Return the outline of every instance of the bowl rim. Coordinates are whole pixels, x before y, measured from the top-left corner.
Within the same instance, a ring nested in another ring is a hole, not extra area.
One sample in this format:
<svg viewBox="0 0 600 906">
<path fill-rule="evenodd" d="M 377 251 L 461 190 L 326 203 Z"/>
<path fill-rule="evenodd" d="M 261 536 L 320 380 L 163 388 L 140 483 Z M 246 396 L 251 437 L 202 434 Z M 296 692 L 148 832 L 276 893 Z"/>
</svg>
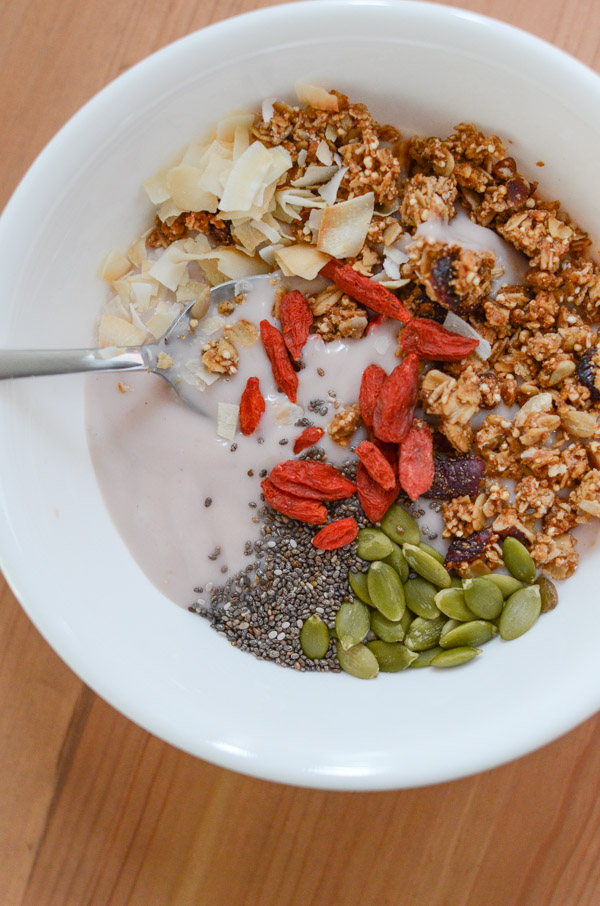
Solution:
<svg viewBox="0 0 600 906">
<path fill-rule="evenodd" d="M 416 772 L 407 782 L 400 777 L 398 771 L 376 769 L 369 775 L 341 775 L 326 771 L 317 771 L 307 766 L 302 770 L 281 765 L 274 761 L 250 759 L 243 753 L 225 749 L 215 739 L 191 740 L 187 733 L 179 731 L 161 715 L 149 715 L 125 694 L 97 675 L 90 681 L 90 671 L 48 614 L 21 589 L 19 557 L 8 532 L 1 528 L 0 567 L 19 602 L 40 633 L 68 666 L 101 697 L 131 720 L 149 732 L 189 753 L 218 765 L 259 778 L 316 788 L 354 790 L 396 789 L 448 781 L 492 768 L 522 756 L 559 737 L 596 712 L 600 704 L 600 694 L 594 688 L 566 712 L 557 707 L 553 720 L 539 726 L 532 724 L 527 733 L 516 742 L 509 739 L 497 740 L 497 747 L 483 758 L 479 755 L 444 768 L 437 776 L 431 769 L 423 777 Z M 466 20 L 483 28 L 492 28 L 503 41 L 527 45 L 529 51 L 564 69 L 577 79 L 586 81 L 590 90 L 600 98 L 600 76 L 582 62 L 546 41 L 519 28 L 481 14 L 439 4 L 405 0 L 401 4 L 391 0 L 302 0 L 288 4 L 282 4 L 248 12 L 212 24 L 182 37 L 147 56 L 109 82 L 68 119 L 37 156 L 11 195 L 0 218 L 4 222 L 18 205 L 29 184 L 46 163 L 95 110 L 97 105 L 109 101 L 125 86 L 133 85 L 142 77 L 150 62 L 167 62 L 176 57 L 181 47 L 214 38 L 225 39 L 244 30 L 248 22 L 272 21 L 274 16 L 316 16 L 337 8 L 381 7 L 400 17 L 426 14 L 448 21 Z M 0 498 L 0 507 L 4 512 L 4 501 Z"/>
</svg>

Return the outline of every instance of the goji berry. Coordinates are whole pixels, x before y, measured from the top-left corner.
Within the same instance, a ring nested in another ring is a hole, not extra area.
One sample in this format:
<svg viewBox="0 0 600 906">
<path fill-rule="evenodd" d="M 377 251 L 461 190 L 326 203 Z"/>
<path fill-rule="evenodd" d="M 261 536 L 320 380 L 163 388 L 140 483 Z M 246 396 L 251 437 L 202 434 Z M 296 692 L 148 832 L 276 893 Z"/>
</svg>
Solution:
<svg viewBox="0 0 600 906">
<path fill-rule="evenodd" d="M 316 533 L 312 540 L 312 544 L 317 548 L 323 550 L 328 550 L 337 549 L 351 543 L 357 537 L 358 531 L 358 525 L 354 518 L 348 517 L 333 522 L 327 525 Z"/>
<path fill-rule="evenodd" d="M 261 489 L 266 502 L 274 509 L 301 522 L 312 524 L 324 524 L 327 519 L 327 510 L 323 504 L 315 500 L 298 497 L 279 490 L 268 478 L 261 481 Z"/>
<path fill-rule="evenodd" d="M 376 364 L 369 364 L 362 375 L 359 396 L 359 404 L 361 415 L 363 422 L 367 428 L 372 427 L 375 407 L 382 387 L 387 377 L 385 370 Z"/>
<path fill-rule="evenodd" d="M 296 403 L 297 397 L 298 378 L 291 364 L 282 334 L 268 320 L 261 320 L 260 325 L 261 338 L 264 348 L 271 363 L 273 376 L 277 385 L 282 392 L 286 394 L 292 403 Z"/>
<path fill-rule="evenodd" d="M 290 354 L 295 361 L 299 360 L 304 346 L 309 335 L 309 331 L 313 320 L 313 315 L 306 299 L 299 291 L 295 290 L 287 293 L 281 300 L 279 304 L 279 317 L 281 322 L 284 341 Z"/>
<path fill-rule="evenodd" d="M 324 463 L 307 460 L 288 460 L 276 465 L 271 471 L 269 477 L 273 484 L 281 490 L 297 496 L 320 500 L 339 500 L 352 496 L 356 491 L 356 486 L 334 467 Z"/>
<path fill-rule="evenodd" d="M 411 315 L 400 300 L 389 290 L 381 284 L 363 275 L 359 274 L 349 265 L 341 263 L 332 259 L 321 269 L 320 274 L 333 282 L 353 299 L 378 313 L 400 321 L 406 324 L 411 320 Z"/>
<path fill-rule="evenodd" d="M 256 429 L 265 410 L 265 402 L 260 390 L 258 377 L 250 377 L 247 382 L 241 398 L 239 415 L 240 417 L 240 426 L 241 430 L 244 435 L 251 435 Z"/>
<path fill-rule="evenodd" d="M 399 443 L 403 441 L 412 423 L 418 395 L 418 357 L 410 353 L 391 373 L 384 383 L 378 398 L 373 417 L 373 429 L 377 438 L 386 442 Z"/>
<path fill-rule="evenodd" d="M 374 480 L 386 490 L 392 490 L 396 485 L 396 477 L 393 469 L 381 450 L 370 441 L 363 441 L 356 447 L 356 455 Z"/>
<path fill-rule="evenodd" d="M 413 501 L 430 489 L 433 482 L 435 471 L 433 455 L 433 445 L 431 432 L 428 426 L 421 420 L 415 420 L 399 449 L 399 462 L 398 469 L 400 484 L 403 489 Z"/>
<path fill-rule="evenodd" d="M 416 354 L 423 359 L 453 362 L 462 360 L 472 353 L 478 346 L 479 339 L 471 337 L 465 337 L 450 331 L 432 320 L 425 318 L 414 318 L 402 331 L 400 337 L 400 345 L 404 352 Z"/>
<path fill-rule="evenodd" d="M 319 441 L 324 434 L 324 429 L 314 426 L 305 428 L 296 439 L 293 446 L 293 451 L 296 454 L 313 445 Z"/>
<path fill-rule="evenodd" d="M 396 499 L 398 492 L 397 488 L 386 490 L 374 481 L 360 461 L 357 467 L 356 479 L 358 498 L 364 512 L 370 522 L 379 522 Z"/>
</svg>

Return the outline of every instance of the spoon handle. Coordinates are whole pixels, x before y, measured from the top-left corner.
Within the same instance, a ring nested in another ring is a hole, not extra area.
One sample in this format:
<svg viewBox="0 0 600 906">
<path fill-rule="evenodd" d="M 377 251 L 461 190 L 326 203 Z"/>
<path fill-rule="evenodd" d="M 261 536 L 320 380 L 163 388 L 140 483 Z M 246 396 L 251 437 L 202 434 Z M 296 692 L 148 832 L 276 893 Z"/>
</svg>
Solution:
<svg viewBox="0 0 600 906">
<path fill-rule="evenodd" d="M 146 370 L 152 366 L 146 351 L 135 347 L 123 347 L 118 349 L 35 350 L 0 350 L 0 380 L 24 377 L 86 372 L 140 370 Z"/>
</svg>

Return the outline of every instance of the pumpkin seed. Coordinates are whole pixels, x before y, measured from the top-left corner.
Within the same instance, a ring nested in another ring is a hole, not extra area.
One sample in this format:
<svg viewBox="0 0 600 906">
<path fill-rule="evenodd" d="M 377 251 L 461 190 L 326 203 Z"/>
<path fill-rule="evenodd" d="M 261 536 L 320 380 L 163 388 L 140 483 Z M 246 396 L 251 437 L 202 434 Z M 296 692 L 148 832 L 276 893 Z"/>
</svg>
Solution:
<svg viewBox="0 0 600 906">
<path fill-rule="evenodd" d="M 361 559 L 369 561 L 381 560 L 385 557 L 389 556 L 393 551 L 391 540 L 381 531 L 373 528 L 365 528 L 358 531 L 358 535 L 357 554 Z"/>
<path fill-rule="evenodd" d="M 405 558 L 399 545 L 391 541 L 393 545 L 393 551 L 388 557 L 384 558 L 384 561 L 395 569 L 403 583 L 408 579 L 409 572 L 409 568 Z"/>
<path fill-rule="evenodd" d="M 538 584 L 517 590 L 509 597 L 506 603 L 499 622 L 500 635 L 505 640 L 513 640 L 521 636 L 533 626 L 540 614 L 542 604 L 540 590 Z"/>
<path fill-rule="evenodd" d="M 492 620 L 499 616 L 502 611 L 504 600 L 501 590 L 494 584 L 482 577 L 479 578 L 469 579 L 464 582 L 464 590 L 465 602 L 468 608 L 478 617 L 485 620 Z"/>
<path fill-rule="evenodd" d="M 445 616 L 441 616 L 433 620 L 427 620 L 417 616 L 412 622 L 406 635 L 404 641 L 405 645 L 412 650 L 417 652 L 429 649 L 437 645 L 439 641 L 441 632 L 446 620 Z"/>
<path fill-rule="evenodd" d="M 395 673 L 407 668 L 418 656 L 416 652 L 411 651 L 399 642 L 391 643 L 385 641 L 377 640 L 368 643 L 367 647 L 376 657 L 381 672 L 388 672 Z"/>
<path fill-rule="evenodd" d="M 464 622 L 473 620 L 475 615 L 470 611 L 465 602 L 464 590 L 461 588 L 451 587 L 437 591 L 434 600 L 435 604 L 441 612 L 450 618 Z"/>
<path fill-rule="evenodd" d="M 534 581 L 536 572 L 535 563 L 524 545 L 516 538 L 509 536 L 503 540 L 503 556 L 504 562 L 511 575 L 522 582 L 526 583 L 530 583 Z"/>
<path fill-rule="evenodd" d="M 452 577 L 451 575 L 451 587 L 463 588 L 461 577 L 453 575 Z"/>
<path fill-rule="evenodd" d="M 400 544 L 406 543 L 419 544 L 421 539 L 419 527 L 415 520 L 403 507 L 398 504 L 393 504 L 388 510 L 380 523 L 382 531 L 394 542 Z"/>
<path fill-rule="evenodd" d="M 539 586 L 541 599 L 541 613 L 546 613 L 554 609 L 558 603 L 558 595 L 557 590 L 553 582 L 545 575 L 541 574 L 536 580 L 536 584 Z"/>
<path fill-rule="evenodd" d="M 403 586 L 397 573 L 390 565 L 376 560 L 371 566 L 368 573 L 368 591 L 374 606 L 386 617 L 395 622 L 400 620 L 405 610 L 405 598 Z"/>
<path fill-rule="evenodd" d="M 451 583 L 451 578 L 449 573 L 441 563 L 429 554 L 424 551 L 418 546 L 407 543 L 403 545 L 403 553 L 410 567 L 421 576 L 428 581 L 439 587 L 450 587 Z"/>
<path fill-rule="evenodd" d="M 347 649 L 363 641 L 370 628 L 369 610 L 365 604 L 357 599 L 352 602 L 343 602 L 338 610 L 335 619 L 335 629 L 339 640 L 342 646 Z"/>
<path fill-rule="evenodd" d="M 316 613 L 307 618 L 302 627 L 299 634 L 300 644 L 303 652 L 309 659 L 314 660 L 325 657 L 329 646 L 330 639 L 328 627 L 324 622 Z"/>
<path fill-rule="evenodd" d="M 437 591 L 436 587 L 421 577 L 406 580 L 404 587 L 406 602 L 408 608 L 417 616 L 427 619 L 434 619 L 440 615 L 440 611 L 434 603 L 434 599 Z"/>
<path fill-rule="evenodd" d="M 430 666 L 433 659 L 444 650 L 441 646 L 436 646 L 427 650 L 419 652 L 415 661 L 411 662 L 410 668 L 418 668 Z"/>
<path fill-rule="evenodd" d="M 444 564 L 445 558 L 443 554 L 430 545 L 425 542 L 419 542 L 419 548 L 427 553 L 439 562 Z"/>
<path fill-rule="evenodd" d="M 404 618 L 400 621 L 395 622 L 390 620 L 385 617 L 377 610 L 370 611 L 370 628 L 380 640 L 387 642 L 400 642 L 404 640 L 406 628 L 402 625 Z"/>
<path fill-rule="evenodd" d="M 440 639 L 446 634 L 452 630 L 460 626 L 461 625 L 461 621 L 454 619 L 448 619 L 443 626 L 440 635 Z"/>
<path fill-rule="evenodd" d="M 485 580 L 491 582 L 499 588 L 505 600 L 511 594 L 523 586 L 522 582 L 512 576 L 503 574 L 490 574 L 483 577 Z"/>
<path fill-rule="evenodd" d="M 401 617 L 400 624 L 406 633 L 410 627 L 410 626 L 414 618 L 414 616 L 407 607 L 404 612 L 403 616 Z"/>
<path fill-rule="evenodd" d="M 370 598 L 368 591 L 367 573 L 349 571 L 348 576 L 349 583 L 352 590 L 357 597 L 365 603 L 372 607 L 374 606 Z"/>
<path fill-rule="evenodd" d="M 339 665 L 343 670 L 351 675 L 360 679 L 371 679 L 376 677 L 379 672 L 379 665 L 377 659 L 372 651 L 362 644 L 358 644 L 348 649 L 344 649 L 339 643 L 336 647 L 336 654 Z"/>
<path fill-rule="evenodd" d="M 436 656 L 431 662 L 431 666 L 443 668 L 458 666 L 471 660 L 481 653 L 481 649 L 469 647 L 460 647 L 444 651 Z"/>
<path fill-rule="evenodd" d="M 460 647 L 476 647 L 490 640 L 498 633 L 498 629 L 493 623 L 483 620 L 475 620 L 462 623 L 445 633 L 440 639 L 440 646 L 445 649 Z"/>
</svg>

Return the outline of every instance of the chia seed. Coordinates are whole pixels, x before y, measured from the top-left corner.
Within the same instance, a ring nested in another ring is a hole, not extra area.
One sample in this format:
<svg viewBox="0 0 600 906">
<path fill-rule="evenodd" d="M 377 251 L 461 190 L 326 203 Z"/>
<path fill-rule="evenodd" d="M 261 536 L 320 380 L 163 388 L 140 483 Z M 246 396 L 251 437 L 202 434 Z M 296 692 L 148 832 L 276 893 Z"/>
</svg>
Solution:
<svg viewBox="0 0 600 906">
<path fill-rule="evenodd" d="M 288 440 L 287 438 L 283 438 L 279 440 L 279 445 L 283 446 L 288 444 Z"/>
<path fill-rule="evenodd" d="M 207 497 L 204 502 L 204 506 L 208 508 L 209 507 L 210 507 L 212 503 L 212 499 L 211 497 Z"/>
<path fill-rule="evenodd" d="M 231 452 L 235 452 L 237 450 L 238 446 L 238 444 L 236 443 L 232 443 L 230 449 Z"/>
</svg>

